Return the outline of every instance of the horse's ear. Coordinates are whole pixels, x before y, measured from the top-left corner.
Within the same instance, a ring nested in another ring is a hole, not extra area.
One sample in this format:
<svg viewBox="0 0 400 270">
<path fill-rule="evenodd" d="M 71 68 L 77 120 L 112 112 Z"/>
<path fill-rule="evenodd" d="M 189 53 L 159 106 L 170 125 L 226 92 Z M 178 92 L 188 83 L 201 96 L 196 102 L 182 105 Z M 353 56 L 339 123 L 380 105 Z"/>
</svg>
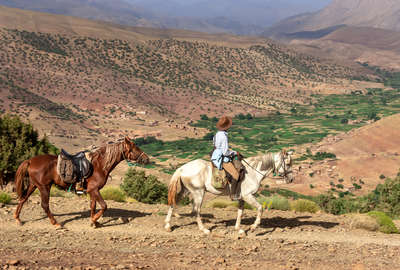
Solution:
<svg viewBox="0 0 400 270">
<path fill-rule="evenodd" d="M 286 156 L 287 153 L 285 149 L 282 149 L 281 152 L 283 156 Z"/>
<path fill-rule="evenodd" d="M 130 144 L 132 142 L 131 139 L 127 136 L 125 136 L 125 142 L 126 144 Z"/>
</svg>

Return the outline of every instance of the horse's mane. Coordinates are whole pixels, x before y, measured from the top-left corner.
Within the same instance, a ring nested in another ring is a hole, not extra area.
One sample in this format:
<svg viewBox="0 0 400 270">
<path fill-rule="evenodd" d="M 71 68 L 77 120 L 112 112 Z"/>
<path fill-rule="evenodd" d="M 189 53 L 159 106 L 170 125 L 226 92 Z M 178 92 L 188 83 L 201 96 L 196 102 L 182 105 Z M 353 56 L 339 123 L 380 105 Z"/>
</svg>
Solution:
<svg viewBox="0 0 400 270">
<path fill-rule="evenodd" d="M 274 163 L 274 158 L 273 156 L 278 153 L 270 153 L 270 152 L 262 155 L 251 157 L 247 159 L 246 159 L 251 165 L 255 167 L 259 162 L 261 162 L 261 166 L 260 170 L 262 170 L 264 171 L 270 168 L 274 168 L 275 164 Z"/>
<path fill-rule="evenodd" d="M 117 142 L 119 143 L 114 143 L 106 145 L 101 147 L 97 150 L 89 154 L 90 158 L 91 158 L 92 162 L 96 160 L 99 161 L 100 157 L 103 161 L 103 169 L 107 171 L 111 169 L 112 165 L 116 163 L 121 157 L 122 151 L 123 153 L 123 142 Z"/>
</svg>

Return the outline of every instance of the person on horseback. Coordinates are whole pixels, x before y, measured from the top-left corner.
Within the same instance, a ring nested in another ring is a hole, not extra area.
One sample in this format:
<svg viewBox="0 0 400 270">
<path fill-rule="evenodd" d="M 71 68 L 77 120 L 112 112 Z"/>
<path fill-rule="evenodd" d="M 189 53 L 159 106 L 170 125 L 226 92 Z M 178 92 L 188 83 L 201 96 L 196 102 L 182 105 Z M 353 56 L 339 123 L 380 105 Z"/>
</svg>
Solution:
<svg viewBox="0 0 400 270">
<path fill-rule="evenodd" d="M 227 132 L 232 125 L 232 118 L 228 116 L 222 116 L 219 120 L 216 125 L 218 131 L 213 138 L 214 150 L 212 154 L 211 159 L 215 166 L 219 169 L 224 169 L 227 173 L 231 175 L 231 185 L 230 196 L 232 200 L 239 200 L 240 196 L 237 191 L 239 179 L 239 173 L 232 162 L 236 156 L 240 156 L 237 151 L 233 151 L 229 149 L 228 138 L 228 132 Z"/>
</svg>

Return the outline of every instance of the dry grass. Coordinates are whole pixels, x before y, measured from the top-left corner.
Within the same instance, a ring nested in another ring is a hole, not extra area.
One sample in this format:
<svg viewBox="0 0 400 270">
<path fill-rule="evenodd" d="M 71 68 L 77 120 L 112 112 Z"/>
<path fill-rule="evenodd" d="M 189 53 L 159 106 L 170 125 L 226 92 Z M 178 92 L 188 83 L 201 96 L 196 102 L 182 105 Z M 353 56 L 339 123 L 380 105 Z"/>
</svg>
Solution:
<svg viewBox="0 0 400 270">
<path fill-rule="evenodd" d="M 100 192 L 104 200 L 112 200 L 118 202 L 126 202 L 126 197 L 125 193 L 119 188 L 117 187 L 107 186 L 109 187 L 104 187 Z"/>
<path fill-rule="evenodd" d="M 361 229 L 369 231 L 378 231 L 379 227 L 379 225 L 376 219 L 367 215 L 363 214 L 348 214 L 347 217 L 350 221 L 350 227 L 353 229 Z"/>
<path fill-rule="evenodd" d="M 10 203 L 12 199 L 11 195 L 5 192 L 0 192 L 0 203 L 6 204 Z"/>
</svg>

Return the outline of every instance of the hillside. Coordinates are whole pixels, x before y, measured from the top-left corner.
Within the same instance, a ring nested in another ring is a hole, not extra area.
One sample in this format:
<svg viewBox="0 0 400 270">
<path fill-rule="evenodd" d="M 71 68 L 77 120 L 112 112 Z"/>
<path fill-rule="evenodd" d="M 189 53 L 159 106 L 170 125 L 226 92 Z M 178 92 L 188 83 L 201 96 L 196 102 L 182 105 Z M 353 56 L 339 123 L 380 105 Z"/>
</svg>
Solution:
<svg viewBox="0 0 400 270">
<path fill-rule="evenodd" d="M 97 140 L 112 140 L 127 133 L 136 136 L 155 134 L 165 139 L 188 137 L 205 135 L 200 131 L 185 127 L 187 121 L 199 118 L 200 114 L 220 115 L 224 113 L 236 114 L 243 112 L 255 114 L 264 114 L 277 109 L 285 111 L 291 103 L 305 103 L 309 94 L 336 92 L 367 87 L 369 85 L 351 82 L 352 78 L 365 75 L 364 71 L 350 68 L 293 51 L 264 39 L 203 34 L 186 31 L 167 31 L 145 28 L 123 27 L 100 22 L 14 9 L 2 8 L 0 19 L 1 49 L 0 53 L 1 109 L 22 115 L 62 146 L 67 138 L 77 146 L 98 144 Z M 147 115 L 141 116 L 136 113 L 147 111 Z M 171 118 L 179 122 L 170 124 Z"/>
<path fill-rule="evenodd" d="M 400 30 L 400 2 L 396 0 L 333 0 L 327 7 L 317 12 L 291 17 L 275 24 L 263 34 L 270 36 L 278 36 L 285 33 L 293 33 L 303 31 L 313 31 L 338 25 L 342 25 L 379 28 L 384 29 L 398 31 Z"/>
<path fill-rule="evenodd" d="M 343 192 L 348 191 L 358 194 L 365 194 L 374 189 L 379 183 L 383 183 L 385 177 L 392 177 L 396 176 L 400 167 L 398 162 L 400 150 L 400 139 L 398 135 L 400 132 L 400 114 L 396 114 L 363 127 L 351 131 L 347 133 L 334 136 L 329 136 L 319 143 L 315 145 L 305 145 L 300 148 L 299 153 L 305 153 L 308 147 L 313 153 L 324 152 L 332 153 L 336 155 L 336 159 L 326 160 L 315 162 L 302 162 L 300 171 L 296 179 L 296 183 L 290 188 L 296 191 L 304 193 L 314 194 L 327 191 L 333 187 Z M 310 184 L 315 187 L 310 189 Z M 357 189 L 358 184 L 361 188 Z M 339 185 L 340 188 L 335 187 Z"/>
<path fill-rule="evenodd" d="M 367 63 L 371 66 L 378 66 L 387 69 L 400 69 L 400 32 L 368 27 L 341 27 L 331 32 L 326 32 L 320 36 L 315 33 L 324 33 L 320 31 L 316 31 L 304 32 L 300 32 L 285 36 L 289 39 L 289 44 L 293 45 L 293 48 L 300 51 L 326 58 L 348 60 L 354 62 Z"/>
</svg>

